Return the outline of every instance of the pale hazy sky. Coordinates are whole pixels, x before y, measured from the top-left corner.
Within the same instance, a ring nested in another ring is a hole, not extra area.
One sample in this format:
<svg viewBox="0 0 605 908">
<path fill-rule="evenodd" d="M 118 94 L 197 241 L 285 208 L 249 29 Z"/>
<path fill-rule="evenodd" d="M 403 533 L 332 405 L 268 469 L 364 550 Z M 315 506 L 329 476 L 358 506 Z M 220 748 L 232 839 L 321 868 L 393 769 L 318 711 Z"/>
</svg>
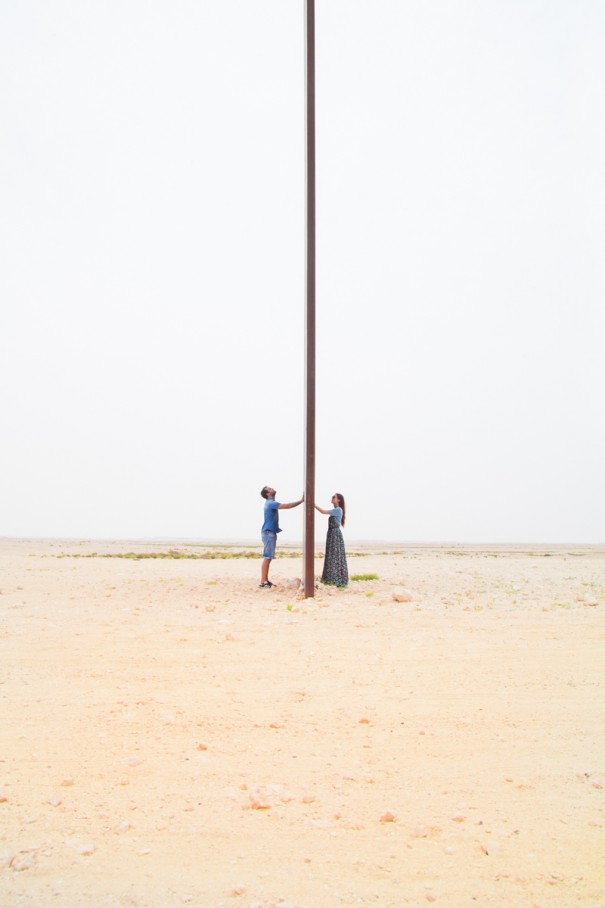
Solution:
<svg viewBox="0 0 605 908">
<path fill-rule="evenodd" d="M 300 496 L 303 480 L 304 148 L 303 1 L 299 0 L 0 0 L 0 266 L 2 415 L 0 535 L 114 537 L 256 538 L 260 528 L 263 484 L 275 485 L 283 502 Z M 605 4 L 594 0 L 317 0 L 318 361 L 317 490 L 320 505 L 340 490 L 348 502 L 347 538 L 405 541 L 605 542 Z M 283 541 L 301 539 L 301 509 L 282 514 Z"/>
</svg>

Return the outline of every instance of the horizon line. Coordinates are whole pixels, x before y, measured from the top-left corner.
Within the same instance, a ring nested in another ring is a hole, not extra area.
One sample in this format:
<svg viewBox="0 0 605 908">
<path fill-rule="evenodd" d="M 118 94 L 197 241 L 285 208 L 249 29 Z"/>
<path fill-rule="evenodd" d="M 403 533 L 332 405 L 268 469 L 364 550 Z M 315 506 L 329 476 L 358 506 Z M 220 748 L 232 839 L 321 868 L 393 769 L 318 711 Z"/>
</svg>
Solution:
<svg viewBox="0 0 605 908">
<path fill-rule="evenodd" d="M 241 547 L 246 546 L 260 547 L 260 542 L 253 538 L 150 536 L 97 536 L 91 535 L 77 536 L 20 535 L 0 535 L 0 541 L 101 542 L 151 544 L 173 544 Z M 562 542 L 546 541 L 509 540 L 505 541 L 459 540 L 414 540 L 368 539 L 347 539 L 347 545 L 375 546 L 380 545 L 393 546 L 484 546 L 501 547 L 505 546 L 542 547 L 605 547 L 605 542 L 580 542 L 571 540 Z M 279 541 L 282 548 L 302 547 L 303 539 L 290 541 Z"/>
</svg>

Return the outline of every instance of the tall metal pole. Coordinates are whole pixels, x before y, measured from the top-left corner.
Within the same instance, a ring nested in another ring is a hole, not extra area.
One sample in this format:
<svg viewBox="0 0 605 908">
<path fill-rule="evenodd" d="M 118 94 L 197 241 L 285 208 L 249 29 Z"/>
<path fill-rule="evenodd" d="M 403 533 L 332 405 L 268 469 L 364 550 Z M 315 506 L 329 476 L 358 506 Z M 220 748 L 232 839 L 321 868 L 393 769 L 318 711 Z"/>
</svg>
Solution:
<svg viewBox="0 0 605 908">
<path fill-rule="evenodd" d="M 307 598 L 314 597 L 314 557 L 315 446 L 316 390 L 316 225 L 315 196 L 315 0 L 305 0 L 306 74 L 306 319 L 305 342 L 305 496 L 303 557 L 304 565 L 304 593 Z"/>
</svg>

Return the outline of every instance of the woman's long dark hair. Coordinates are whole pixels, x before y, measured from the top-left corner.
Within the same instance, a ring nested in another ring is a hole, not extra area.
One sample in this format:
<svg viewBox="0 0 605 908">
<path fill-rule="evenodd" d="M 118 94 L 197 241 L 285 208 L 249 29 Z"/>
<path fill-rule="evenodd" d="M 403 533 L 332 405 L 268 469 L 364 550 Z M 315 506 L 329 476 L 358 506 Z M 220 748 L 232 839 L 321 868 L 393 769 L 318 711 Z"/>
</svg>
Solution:
<svg viewBox="0 0 605 908">
<path fill-rule="evenodd" d="M 336 496 L 343 513 L 341 523 L 343 527 L 345 525 L 346 511 L 344 496 L 340 493 L 335 493 L 335 498 Z"/>
</svg>

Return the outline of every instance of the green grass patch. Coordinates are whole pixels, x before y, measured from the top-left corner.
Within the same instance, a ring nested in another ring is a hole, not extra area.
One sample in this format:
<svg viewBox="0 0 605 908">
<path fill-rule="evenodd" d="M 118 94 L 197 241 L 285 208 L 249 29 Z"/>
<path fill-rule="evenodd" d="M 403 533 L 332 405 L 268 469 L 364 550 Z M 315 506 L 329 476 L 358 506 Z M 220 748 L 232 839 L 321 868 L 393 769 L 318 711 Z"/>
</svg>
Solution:
<svg viewBox="0 0 605 908">
<path fill-rule="evenodd" d="M 177 551 L 159 552 L 92 553 L 67 553 L 49 556 L 55 558 L 116 558 L 136 561 L 150 559 L 191 560 L 214 560 L 247 559 L 260 558 L 260 551 L 211 551 L 200 553 L 181 552 Z M 280 558 L 302 558 L 302 553 L 283 551 L 279 553 Z"/>
<path fill-rule="evenodd" d="M 350 581 L 369 581 L 376 580 L 380 579 L 378 574 L 368 573 L 370 574 L 356 574 L 351 576 Z"/>
</svg>

